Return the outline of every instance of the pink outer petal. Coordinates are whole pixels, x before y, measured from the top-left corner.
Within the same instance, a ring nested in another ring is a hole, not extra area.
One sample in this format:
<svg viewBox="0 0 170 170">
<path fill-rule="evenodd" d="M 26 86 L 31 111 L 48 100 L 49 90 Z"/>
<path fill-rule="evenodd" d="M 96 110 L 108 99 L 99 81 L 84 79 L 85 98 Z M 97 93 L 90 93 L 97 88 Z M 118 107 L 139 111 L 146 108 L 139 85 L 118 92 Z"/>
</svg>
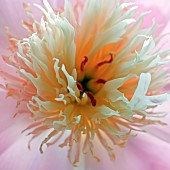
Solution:
<svg viewBox="0 0 170 170">
<path fill-rule="evenodd" d="M 1 28 L 0 31 L 0 48 L 1 50 L 7 47 L 8 42 L 5 34 L 4 33 L 4 32 Z M 2 52 L 1 53 L 2 55 Z"/>
<path fill-rule="evenodd" d="M 27 17 L 23 8 L 23 2 L 26 2 L 31 4 L 31 10 L 32 8 L 34 15 L 35 13 L 36 19 L 41 13 L 37 8 L 33 6 L 33 3 L 41 4 L 41 0 L 24 0 L 26 1 L 20 0 L 15 0 L 11 1 L 7 0 L 3 0 L 5 1 L 0 1 L 0 7 L 1 5 L 0 12 L 0 22 L 1 30 L 3 30 L 5 26 L 8 26 L 12 32 L 13 33 L 20 37 L 25 36 L 26 34 L 26 32 L 21 25 L 21 21 L 25 19 L 27 19 Z"/>
<path fill-rule="evenodd" d="M 140 160 L 141 165 L 143 164 L 145 170 L 169 170 L 170 168 L 170 160 L 169 162 L 170 154 L 170 144 L 165 142 L 146 133 L 144 134 L 140 134 L 136 139 L 129 141 L 128 145 L 128 149 L 131 150 L 134 155 L 135 156 L 139 158 Z M 140 169 L 142 170 L 142 168 Z"/>
<path fill-rule="evenodd" d="M 26 144 L 27 140 L 27 138 L 19 138 L 19 140 L 9 147 L 4 153 L 0 155 L 0 169 L 9 170 L 27 170 L 34 158 L 35 160 L 37 153 L 34 152 L 30 152 L 27 148 Z"/>
<path fill-rule="evenodd" d="M 0 1 L 0 7 L 1 5 L 0 12 L 0 31 L 1 37 L 4 30 L 4 27 L 7 26 L 10 28 L 11 32 L 15 34 L 21 38 L 28 34 L 26 32 L 21 25 L 21 21 L 23 20 L 27 20 L 28 19 L 23 8 L 23 2 L 29 3 L 30 5 L 31 10 L 35 18 L 35 19 L 40 20 L 41 16 L 42 18 L 42 13 L 38 8 L 34 6 L 34 4 L 38 4 L 42 6 L 43 6 L 43 0 L 11 0 L 13 1 L 5 0 L 2 1 Z M 49 2 L 52 6 L 55 9 L 59 8 L 63 8 L 64 4 L 64 0 L 49 0 Z M 74 3 L 74 0 L 71 1 Z"/>
<path fill-rule="evenodd" d="M 7 98 L 6 97 L 6 92 L 2 91 L 0 93 L 1 100 L 0 105 L 0 132 L 1 132 L 12 125 L 12 124 L 17 122 L 19 117 L 17 117 L 14 119 L 13 117 L 16 112 L 16 100 L 12 99 L 11 97 Z M 17 124 L 22 124 L 19 120 L 19 123 Z"/>
<path fill-rule="evenodd" d="M 73 168 L 73 167 L 70 163 L 67 157 L 68 149 L 69 148 L 61 148 L 57 146 L 61 143 L 62 143 L 66 136 L 59 141 L 59 142 L 52 146 L 46 149 L 43 155 L 41 155 L 36 159 L 38 159 L 37 162 L 33 162 L 30 168 L 30 170 L 48 170 L 46 169 L 55 170 L 72 170 Z"/>
<path fill-rule="evenodd" d="M 147 15 L 144 19 L 144 21 L 143 26 L 147 28 L 148 27 L 150 26 L 154 18 L 155 20 L 155 21 L 159 26 L 160 27 L 157 32 L 160 34 L 165 28 L 168 23 L 169 19 L 169 17 L 168 13 L 166 14 L 163 13 L 159 6 L 153 6 L 155 5 L 148 7 L 144 6 L 144 4 L 139 4 L 138 12 L 142 13 L 142 12 L 146 11 L 150 11 L 151 9 L 151 13 Z"/>
<path fill-rule="evenodd" d="M 64 1 L 66 0 L 49 0 L 49 2 L 53 9 L 62 8 L 64 7 Z"/>
<path fill-rule="evenodd" d="M 46 169 L 53 170 L 72 170 L 73 168 L 71 164 L 69 162 L 67 158 L 67 148 L 63 149 L 64 148 L 60 148 L 56 145 L 55 145 L 48 149 L 41 155 L 39 151 L 39 147 L 40 141 L 46 136 L 40 138 L 33 142 L 32 146 L 33 146 L 31 150 L 28 150 L 27 146 L 28 138 L 29 137 L 21 136 L 22 137 L 18 138 L 17 142 L 13 143 L 4 153 L 0 155 L 0 169 L 5 170 L 48 170 Z"/>
<path fill-rule="evenodd" d="M 28 142 L 31 136 L 26 137 L 25 135 L 28 133 L 21 134 L 21 131 L 28 126 L 30 122 L 27 116 L 18 115 L 15 119 L 13 116 L 16 111 L 16 101 L 11 98 L 5 99 L 5 92 L 0 92 L 1 99 L 0 106 L 1 109 L 0 116 L 1 117 L 0 122 L 0 170 L 38 170 L 48 170 L 46 169 L 55 170 L 71 170 L 72 166 L 69 162 L 67 158 L 67 152 L 68 148 L 59 148 L 57 144 L 48 148 L 43 155 L 40 154 L 39 149 L 41 142 L 48 135 L 45 133 L 38 138 L 33 141 L 31 147 L 31 152 L 27 147 Z M 58 144 L 60 144 L 65 139 L 61 139 Z M 44 148 L 43 146 L 43 150 L 45 150 Z"/>
<path fill-rule="evenodd" d="M 145 127 L 145 130 L 149 133 L 169 143 L 170 143 L 170 102 L 166 102 L 166 103 L 162 105 L 155 109 L 155 112 L 162 112 L 166 114 L 166 116 L 162 118 L 159 118 L 160 121 L 161 119 L 161 121 L 166 123 L 168 125 L 164 126 L 158 125 L 153 125 Z"/>
<path fill-rule="evenodd" d="M 53 9 L 62 8 L 64 7 L 65 0 L 48 0 L 48 1 L 52 7 Z M 71 3 L 72 4 L 74 5 L 78 0 L 69 0 Z M 84 2 L 85 1 L 81 2 L 84 3 Z M 43 1 L 44 0 L 42 0 L 42 1 Z"/>
<path fill-rule="evenodd" d="M 89 170 L 142 170 L 169 170 L 170 168 L 170 163 L 169 159 L 170 155 L 170 144 L 163 141 L 155 137 L 145 133 L 143 133 L 138 135 L 135 139 L 130 139 L 125 149 L 115 148 L 116 160 L 112 162 L 109 159 L 106 152 L 102 149 L 100 145 L 96 142 L 98 156 L 100 156 L 102 160 L 100 163 L 95 163 L 97 162 L 87 155 L 85 158 L 85 166 L 84 170 L 88 169 Z"/>
<path fill-rule="evenodd" d="M 11 98 L 5 99 L 6 93 L 1 91 L 0 94 L 1 98 L 0 107 L 1 111 L 0 112 L 0 140 L 0 155 L 11 145 L 21 136 L 21 132 L 28 124 L 28 119 L 29 118 L 25 119 L 26 117 L 21 115 L 15 118 L 13 118 L 13 117 L 17 110 L 16 109 L 16 101 Z"/>
<path fill-rule="evenodd" d="M 139 7 L 137 10 L 139 14 L 140 13 L 144 11 L 151 11 L 149 10 L 153 11 L 145 17 L 144 20 L 144 27 L 148 27 L 152 22 L 153 19 L 155 19 L 156 23 L 159 27 L 157 30 L 156 35 L 162 34 L 166 34 L 169 33 L 170 23 L 170 1 L 168 0 L 161 0 L 161 2 L 158 0 L 151 0 L 147 1 L 135 0 L 137 3 Z M 170 35 L 167 36 L 163 38 L 165 39 L 162 41 L 163 49 L 169 49 L 170 44 L 170 40 L 169 39 Z"/>
<path fill-rule="evenodd" d="M 159 24 L 161 26 L 159 30 L 159 32 L 163 31 L 167 25 L 169 21 L 170 17 L 169 18 L 170 13 L 170 9 L 169 11 L 170 5 L 170 1 L 168 0 L 161 0 L 161 4 L 159 0 L 150 0 L 145 2 L 145 1 L 136 0 L 137 4 L 139 5 L 138 12 L 149 11 L 151 10 L 152 11 L 151 14 L 147 15 L 147 17 L 145 17 L 144 24 L 144 26 L 149 26 L 153 19 L 154 17 L 155 19 L 157 24 Z M 167 30 L 166 31 L 167 33 Z"/>
<path fill-rule="evenodd" d="M 42 14 L 41 13 L 33 4 L 34 3 L 40 4 L 42 3 L 41 0 L 11 0 L 13 1 L 6 0 L 2 0 L 4 1 L 0 1 L 0 56 L 3 54 L 9 54 L 9 52 L 7 49 L 9 45 L 6 34 L 5 33 L 5 27 L 7 26 L 12 34 L 18 38 L 23 39 L 21 38 L 27 37 L 28 33 L 27 32 L 22 26 L 21 21 L 24 20 L 28 20 L 28 19 L 23 8 L 23 2 L 26 2 L 31 4 L 31 8 L 34 14 L 36 19 L 39 19 Z M 0 66 L 1 70 L 3 68 L 5 64 L 2 60 L 2 57 L 0 57 Z"/>
<path fill-rule="evenodd" d="M 21 39 L 25 37 L 27 37 L 28 33 L 27 32 L 22 26 L 21 21 L 24 20 L 28 20 L 28 18 L 24 10 L 23 6 L 23 2 L 29 3 L 30 5 L 31 10 L 35 19 L 39 21 L 42 16 L 42 12 L 36 7 L 35 8 L 34 4 L 38 4 L 42 6 L 43 6 L 43 0 L 13 0 L 11 1 L 7 0 L 3 0 L 5 1 L 0 1 L 0 54 L 6 54 L 7 52 L 6 48 L 8 47 L 8 43 L 6 33 L 5 35 L 4 29 L 6 26 L 9 27 L 11 33 L 12 33 Z M 54 9 L 63 8 L 64 6 L 64 0 L 49 0 L 49 2 L 52 6 Z M 74 3 L 75 0 L 70 1 Z"/>
</svg>

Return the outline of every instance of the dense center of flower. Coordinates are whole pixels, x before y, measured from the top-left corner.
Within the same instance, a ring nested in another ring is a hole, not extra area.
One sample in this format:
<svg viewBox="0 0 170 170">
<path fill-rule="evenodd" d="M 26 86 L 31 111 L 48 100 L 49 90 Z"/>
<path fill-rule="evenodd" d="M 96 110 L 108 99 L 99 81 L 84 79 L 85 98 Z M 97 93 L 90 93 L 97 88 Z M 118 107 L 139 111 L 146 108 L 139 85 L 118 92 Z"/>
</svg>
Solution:
<svg viewBox="0 0 170 170">
<path fill-rule="evenodd" d="M 107 81 L 101 78 L 98 78 L 91 76 L 84 75 L 85 68 L 85 64 L 86 65 L 88 61 L 88 57 L 86 56 L 85 55 L 83 61 L 82 61 L 80 66 L 81 74 L 83 74 L 82 78 L 76 82 L 77 86 L 80 91 L 80 99 L 85 92 L 89 98 L 91 102 L 92 106 L 96 106 L 96 100 L 94 96 L 94 94 L 100 89 L 96 89 L 96 86 L 99 84 L 103 84 L 103 86 L 106 82 Z M 105 65 L 110 64 L 113 60 L 113 56 L 110 52 L 109 56 L 111 57 L 109 59 L 96 63 L 95 62 L 94 68 L 91 68 L 96 72 L 97 72 L 99 68 Z M 91 75 L 93 74 L 92 72 Z"/>
<path fill-rule="evenodd" d="M 77 86 L 80 91 L 81 98 L 83 94 L 86 93 L 89 98 L 91 102 L 92 106 L 96 106 L 96 99 L 94 97 L 94 92 L 89 88 L 88 83 L 91 79 L 87 77 L 83 77 L 85 78 L 80 82 L 77 82 Z"/>
</svg>

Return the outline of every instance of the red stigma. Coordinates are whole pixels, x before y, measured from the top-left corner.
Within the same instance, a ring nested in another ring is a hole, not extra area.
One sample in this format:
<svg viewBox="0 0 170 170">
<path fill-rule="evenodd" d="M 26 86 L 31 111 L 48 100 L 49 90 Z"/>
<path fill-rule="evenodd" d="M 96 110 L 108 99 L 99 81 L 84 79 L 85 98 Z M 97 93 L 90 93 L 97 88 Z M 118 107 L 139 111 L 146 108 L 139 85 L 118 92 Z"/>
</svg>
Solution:
<svg viewBox="0 0 170 170">
<path fill-rule="evenodd" d="M 92 105 L 92 106 L 96 106 L 96 99 L 94 97 L 93 93 L 89 92 L 86 93 L 89 98 L 90 98 Z"/>
<path fill-rule="evenodd" d="M 84 60 L 82 61 L 81 65 L 80 69 L 81 67 L 81 71 L 84 71 L 85 64 L 87 63 L 88 59 L 88 57 L 86 56 L 84 56 Z"/>
<path fill-rule="evenodd" d="M 103 79 L 99 79 L 95 82 L 98 84 L 105 84 L 106 82 L 107 81 Z"/>
<path fill-rule="evenodd" d="M 85 91 L 84 90 L 82 85 L 80 84 L 82 83 L 76 82 L 76 84 L 78 88 L 80 91 L 81 92 Z"/>
<path fill-rule="evenodd" d="M 97 68 L 105 64 L 108 64 L 112 62 L 113 60 L 113 56 L 110 52 L 110 59 L 105 61 L 103 61 L 97 64 L 96 68 L 97 66 Z"/>
</svg>

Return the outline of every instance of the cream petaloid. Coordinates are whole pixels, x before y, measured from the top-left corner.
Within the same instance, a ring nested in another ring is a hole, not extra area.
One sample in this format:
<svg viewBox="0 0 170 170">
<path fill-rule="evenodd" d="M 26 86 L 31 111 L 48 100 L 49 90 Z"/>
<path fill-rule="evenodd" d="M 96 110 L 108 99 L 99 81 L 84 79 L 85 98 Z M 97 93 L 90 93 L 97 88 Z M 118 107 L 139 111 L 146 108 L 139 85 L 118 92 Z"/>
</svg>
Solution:
<svg viewBox="0 0 170 170">
<path fill-rule="evenodd" d="M 20 104 L 25 105 L 25 112 L 29 112 L 34 121 L 26 130 L 32 135 L 31 141 L 45 131 L 49 131 L 49 135 L 40 143 L 40 152 L 43 152 L 43 145 L 49 146 L 56 143 L 68 129 L 71 133 L 59 147 L 69 146 L 68 157 L 75 166 L 79 162 L 80 152 L 90 152 L 95 159 L 99 160 L 93 151 L 94 146 L 94 137 L 98 138 L 102 145 L 107 151 L 111 159 L 115 159 L 114 150 L 114 146 L 117 145 L 123 147 L 128 138 L 132 137 L 131 131 L 142 131 L 142 126 L 149 124 L 165 124 L 158 120 L 149 118 L 159 115 L 148 109 L 156 107 L 169 99 L 169 93 L 162 94 L 163 89 L 170 79 L 166 73 L 169 71 L 161 66 L 167 62 L 168 50 L 157 50 L 156 46 L 160 40 L 155 35 L 156 26 L 154 20 L 150 27 L 146 29 L 142 28 L 143 19 L 147 13 L 143 13 L 139 18 L 135 19 L 137 6 L 133 3 L 122 3 L 118 0 L 114 2 L 111 0 L 87 0 L 83 2 L 77 0 L 73 6 L 70 1 L 66 0 L 64 9 L 53 10 L 48 2 L 44 0 L 44 7 L 36 5 L 43 12 L 43 15 L 40 22 L 36 21 L 31 13 L 28 5 L 24 4 L 25 10 L 29 17 L 30 21 L 23 21 L 23 27 L 30 33 L 29 37 L 19 40 L 8 33 L 10 43 L 11 56 L 3 56 L 6 63 L 16 71 L 16 74 L 11 74 L 1 70 L 0 74 L 4 79 L 4 83 L 0 86 L 8 91 L 7 95 L 17 98 L 18 114 L 21 113 Z"/>
</svg>

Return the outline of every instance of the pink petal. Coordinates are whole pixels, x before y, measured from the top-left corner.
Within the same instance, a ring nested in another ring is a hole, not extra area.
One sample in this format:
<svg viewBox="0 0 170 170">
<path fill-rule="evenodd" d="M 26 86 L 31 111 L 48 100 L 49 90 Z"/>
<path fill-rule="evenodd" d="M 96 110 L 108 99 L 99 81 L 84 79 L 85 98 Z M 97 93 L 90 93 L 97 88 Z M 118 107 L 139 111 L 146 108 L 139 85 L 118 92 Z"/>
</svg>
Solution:
<svg viewBox="0 0 170 170">
<path fill-rule="evenodd" d="M 28 151 L 27 145 L 29 138 L 24 136 L 20 136 L 20 138 L 18 138 L 17 142 L 14 143 L 0 155 L 0 169 L 9 170 L 38 170 L 46 170 L 48 169 L 53 170 L 57 169 L 66 170 L 72 169 L 72 166 L 69 162 L 67 158 L 67 149 L 69 148 L 60 148 L 56 145 L 54 145 L 49 148 L 41 155 L 39 151 L 39 145 L 42 140 L 45 136 L 42 137 L 38 139 L 32 143 L 32 149 Z"/>
<path fill-rule="evenodd" d="M 135 158 L 136 156 L 138 160 L 140 160 L 139 170 L 141 169 L 150 170 L 169 170 L 170 168 L 170 164 L 169 160 L 170 154 L 170 143 L 165 142 L 160 139 L 157 138 L 146 133 L 145 133 L 137 136 L 136 139 L 129 141 L 128 146 L 128 148 L 133 154 Z M 143 165 L 143 168 L 140 167 Z"/>
<path fill-rule="evenodd" d="M 23 2 L 29 3 L 31 8 L 32 13 L 33 13 L 35 18 L 38 20 L 42 17 L 42 13 L 41 12 L 38 8 L 34 6 L 35 2 L 37 4 L 43 5 L 43 0 L 24 0 L 26 1 L 18 0 L 14 0 L 12 1 L 6 0 L 2 1 L 0 1 L 0 7 L 1 5 L 0 12 L 0 35 L 2 36 L 4 29 L 5 26 L 8 26 L 12 32 L 21 38 L 26 36 L 27 34 L 27 33 L 23 28 L 21 25 L 21 21 L 24 20 L 28 19 L 23 8 Z M 64 0 L 49 0 L 50 3 L 54 9 L 60 8 L 64 6 Z M 75 1 L 73 0 L 72 0 L 73 2 Z"/>
<path fill-rule="evenodd" d="M 9 170 L 23 170 L 27 169 L 34 170 L 43 170 L 50 169 L 52 170 L 57 168 L 62 169 L 71 169 L 72 167 L 67 158 L 67 152 L 68 148 L 59 148 L 57 144 L 53 146 L 49 147 L 50 148 L 46 150 L 43 155 L 40 154 L 39 149 L 39 144 L 40 146 L 42 140 L 48 135 L 44 134 L 40 137 L 36 139 L 32 143 L 31 151 L 27 149 L 27 145 L 30 138 L 30 136 L 26 137 L 25 134 L 21 134 L 21 131 L 26 128 L 29 124 L 28 117 L 20 115 L 19 115 L 15 118 L 13 118 L 14 113 L 15 115 L 16 109 L 16 101 L 10 97 L 6 99 L 6 97 L 5 99 L 6 93 L 1 91 L 0 93 L 1 99 L 0 106 L 1 110 L 0 115 L 1 118 L 0 121 L 0 169 Z M 64 139 L 61 139 L 60 143 Z"/>
<path fill-rule="evenodd" d="M 150 0 L 146 2 L 142 1 L 136 0 L 139 6 L 139 9 L 136 10 L 140 13 L 144 11 L 151 11 L 149 10 L 153 11 L 145 17 L 144 22 L 144 27 L 148 27 L 154 18 L 159 27 L 156 33 L 157 35 L 162 34 L 164 34 L 169 33 L 170 23 L 170 1 L 168 0 L 161 0 L 161 4 L 159 0 Z M 163 38 L 165 39 L 160 44 L 164 46 L 160 48 L 167 49 L 169 49 L 170 41 L 169 39 L 170 35 L 167 36 Z"/>
<path fill-rule="evenodd" d="M 163 126 L 159 125 L 152 125 L 145 127 L 145 130 L 149 133 L 157 137 L 158 138 L 167 142 L 170 143 L 170 129 L 169 131 L 170 127 L 170 102 L 166 102 L 166 103 L 162 105 L 155 109 L 155 112 L 163 112 L 167 115 L 164 117 L 158 119 L 161 120 L 161 121 L 166 123 L 168 125 Z"/>
<path fill-rule="evenodd" d="M 1 132 L 12 125 L 16 122 L 16 118 L 15 120 L 13 117 L 16 111 L 16 101 L 11 98 L 8 98 L 7 100 L 6 96 L 6 92 L 2 91 L 0 93 L 1 98 L 0 107 L 1 108 L 0 113 L 0 118 L 1 116 L 0 123 L 0 132 Z"/>
<path fill-rule="evenodd" d="M 15 0 L 11 1 L 5 0 L 4 1 L 0 1 L 0 7 L 1 5 L 0 12 L 0 20 L 1 30 L 3 30 L 5 26 L 8 26 L 12 32 L 13 33 L 20 37 L 22 37 L 26 35 L 26 32 L 21 25 L 21 21 L 27 18 L 27 17 L 23 8 L 23 2 L 22 0 Z M 27 1 L 23 1 L 31 4 L 31 8 L 35 14 L 37 18 L 40 14 L 39 10 L 35 7 L 34 8 L 33 3 L 41 4 L 41 0 L 25 0 Z"/>
<path fill-rule="evenodd" d="M 3 30 L 1 28 L 0 30 L 0 49 L 2 50 L 7 47 L 8 42 L 5 34 Z M 1 53 L 2 55 L 2 52 Z"/>
<path fill-rule="evenodd" d="M 15 118 L 13 118 L 13 117 L 16 112 L 16 101 L 11 98 L 6 99 L 6 93 L 1 91 L 0 94 L 1 98 L 0 107 L 1 108 L 0 115 L 1 119 L 0 120 L 0 155 L 10 146 L 18 140 L 21 135 L 21 131 L 27 126 L 29 120 L 25 119 L 25 116 L 19 116 Z"/>
<path fill-rule="evenodd" d="M 156 22 L 160 27 L 157 32 L 159 34 L 163 31 L 168 23 L 169 19 L 169 15 L 170 13 L 169 11 L 161 10 L 165 8 L 161 8 L 159 4 L 155 3 L 148 4 L 148 3 L 146 4 L 141 2 L 140 4 L 139 2 L 139 5 L 138 12 L 141 13 L 145 11 L 150 11 L 151 9 L 151 13 L 147 15 L 144 19 L 144 23 L 143 26 L 145 27 L 149 27 L 151 24 L 153 19 L 155 19 Z M 167 5 L 168 4 L 170 5 L 169 1 L 167 1 Z"/>
<path fill-rule="evenodd" d="M 29 151 L 26 144 L 28 139 L 24 137 L 23 138 L 19 138 L 19 140 L 9 147 L 4 153 L 0 155 L 0 169 L 9 170 L 25 170 L 29 168 L 34 159 L 36 159 L 38 153 L 37 152 L 33 152 Z"/>
<path fill-rule="evenodd" d="M 60 148 L 57 144 L 48 148 L 44 153 L 44 154 L 39 157 L 39 161 L 32 164 L 32 167 L 30 167 L 30 170 L 45 170 L 49 169 L 51 170 L 55 169 L 64 170 L 71 170 L 72 168 L 72 166 L 69 161 L 67 157 L 68 149 L 69 148 Z"/>
<path fill-rule="evenodd" d="M 101 170 L 105 169 L 106 170 L 113 170 L 111 169 L 120 170 L 169 170 L 170 168 L 170 164 L 169 160 L 170 154 L 170 144 L 163 141 L 157 138 L 146 133 L 141 133 L 143 134 L 139 134 L 135 139 L 130 139 L 125 149 L 115 148 L 116 160 L 112 162 L 109 159 L 106 152 L 100 146 L 96 140 L 97 152 L 98 156 L 100 156 L 102 161 L 98 163 L 94 160 L 88 155 L 85 158 L 85 169 Z"/>
</svg>

